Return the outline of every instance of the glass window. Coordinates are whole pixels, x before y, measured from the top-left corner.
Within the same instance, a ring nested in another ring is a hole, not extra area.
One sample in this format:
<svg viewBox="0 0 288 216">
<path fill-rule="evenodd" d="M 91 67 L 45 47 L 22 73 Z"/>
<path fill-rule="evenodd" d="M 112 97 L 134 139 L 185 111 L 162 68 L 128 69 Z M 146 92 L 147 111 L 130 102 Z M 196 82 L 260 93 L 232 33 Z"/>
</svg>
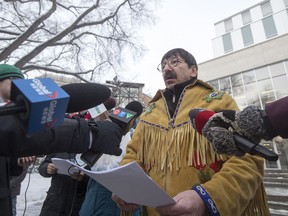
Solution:
<svg viewBox="0 0 288 216">
<path fill-rule="evenodd" d="M 257 80 L 261 80 L 266 79 L 270 77 L 268 69 L 268 67 L 261 67 L 263 68 L 255 69 L 255 71 Z"/>
<path fill-rule="evenodd" d="M 245 85 L 245 89 L 247 101 L 248 104 L 246 105 L 252 105 L 259 106 L 260 108 L 261 104 L 259 98 L 257 89 L 257 85 L 256 82 L 253 82 Z"/>
<path fill-rule="evenodd" d="M 267 2 L 261 5 L 261 8 L 263 17 L 267 16 L 271 14 L 272 14 L 273 11 L 272 10 L 271 6 L 270 1 Z"/>
<path fill-rule="evenodd" d="M 249 71 L 244 73 L 243 74 L 243 78 L 244 84 L 249 84 L 247 83 L 255 82 L 256 78 L 255 80 L 255 76 L 254 71 Z"/>
<path fill-rule="evenodd" d="M 284 75 L 283 75 L 272 78 L 274 85 L 276 95 L 277 99 L 284 98 L 282 97 L 288 96 L 288 86 L 287 88 L 288 82 L 288 78 L 286 74 Z"/>
<path fill-rule="evenodd" d="M 288 8 L 288 0 L 284 0 L 284 3 L 287 8 Z"/>
<path fill-rule="evenodd" d="M 239 107 L 240 110 L 242 110 L 249 105 L 247 105 L 246 97 L 244 96 L 240 96 L 242 97 L 232 97 L 234 98 L 236 102 L 238 107 Z"/>
<path fill-rule="evenodd" d="M 226 32 L 228 32 L 232 30 L 233 30 L 233 26 L 232 19 L 229 19 L 224 21 L 225 27 Z"/>
<path fill-rule="evenodd" d="M 258 82 L 258 89 L 260 94 L 261 102 L 262 100 L 262 105 L 264 105 L 268 102 L 274 101 L 275 100 L 275 96 L 274 92 L 275 90 L 273 89 L 271 79 L 266 79 Z"/>
<path fill-rule="evenodd" d="M 270 16 L 268 17 L 267 17 L 262 20 L 266 36 L 266 38 L 269 38 L 273 36 L 277 35 L 277 32 L 273 17 L 274 16 Z"/>
<path fill-rule="evenodd" d="M 245 25 L 251 23 L 252 20 L 251 17 L 250 11 L 249 10 L 244 12 L 240 15 L 242 15 L 242 19 L 243 25 Z"/>
<path fill-rule="evenodd" d="M 250 45 L 254 43 L 252 34 L 251 30 L 250 25 L 247 25 L 243 27 L 242 26 L 241 31 L 243 40 L 244 46 L 246 46 Z"/>
<path fill-rule="evenodd" d="M 224 48 L 225 53 L 233 51 L 233 49 L 231 37 L 230 33 L 229 33 L 227 34 L 226 34 L 222 36 Z"/>
<path fill-rule="evenodd" d="M 238 75 L 232 75 L 231 78 L 232 92 L 234 97 L 236 97 L 243 96 L 244 94 L 244 88 L 241 74 L 236 74 Z"/>
<path fill-rule="evenodd" d="M 219 85 L 218 78 L 217 80 L 213 80 L 208 82 L 208 84 L 215 88 L 215 89 L 220 90 Z"/>
<path fill-rule="evenodd" d="M 270 64 L 270 68 L 271 76 L 273 77 L 281 75 L 286 74 L 284 66 L 284 63 L 282 62 L 278 63 L 275 64 L 271 65 Z"/>
<path fill-rule="evenodd" d="M 227 77 L 219 79 L 220 87 L 220 91 L 224 91 L 230 94 L 231 94 L 231 88 L 230 81 L 229 77 Z"/>
</svg>

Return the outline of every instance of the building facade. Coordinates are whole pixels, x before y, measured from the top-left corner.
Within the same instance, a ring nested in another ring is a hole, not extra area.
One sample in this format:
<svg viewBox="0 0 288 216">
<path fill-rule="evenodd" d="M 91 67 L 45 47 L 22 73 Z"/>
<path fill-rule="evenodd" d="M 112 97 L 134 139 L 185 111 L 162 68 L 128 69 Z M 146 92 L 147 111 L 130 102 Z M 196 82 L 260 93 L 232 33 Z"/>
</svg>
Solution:
<svg viewBox="0 0 288 216">
<path fill-rule="evenodd" d="M 220 21 L 214 24 L 215 27 L 216 37 L 212 39 L 212 43 L 214 52 L 214 58 L 208 61 L 199 64 L 199 78 L 209 83 L 214 87 L 219 90 L 225 91 L 232 95 L 236 101 L 240 109 L 242 109 L 249 105 L 255 105 L 263 108 L 266 103 L 276 100 L 288 95 L 288 0 L 265 0 Z M 276 162 L 266 162 L 266 168 L 288 169 L 288 145 L 282 145 L 285 140 L 279 138 L 271 141 L 261 143 L 274 151 L 278 153 L 281 158 Z"/>
</svg>

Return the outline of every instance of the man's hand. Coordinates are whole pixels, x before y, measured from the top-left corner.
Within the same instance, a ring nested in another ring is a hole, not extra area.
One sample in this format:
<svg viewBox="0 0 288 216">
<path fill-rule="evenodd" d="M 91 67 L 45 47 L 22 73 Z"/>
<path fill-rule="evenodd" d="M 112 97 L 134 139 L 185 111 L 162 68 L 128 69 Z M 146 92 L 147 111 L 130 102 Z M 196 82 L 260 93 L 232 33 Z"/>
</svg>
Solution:
<svg viewBox="0 0 288 216">
<path fill-rule="evenodd" d="M 121 148 L 119 148 L 122 137 L 122 132 L 120 127 L 116 124 L 110 121 L 99 121 L 97 122 L 89 121 L 90 128 L 93 136 L 91 150 L 95 152 L 102 153 L 119 156 L 122 152 Z"/>
<path fill-rule="evenodd" d="M 112 199 L 117 205 L 121 210 L 128 212 L 132 212 L 139 208 L 140 206 L 136 204 L 127 203 L 120 198 L 116 195 L 113 192 L 112 197 Z"/>
<path fill-rule="evenodd" d="M 193 190 L 188 190 L 177 194 L 173 199 L 177 202 L 174 204 L 157 207 L 156 210 L 161 216 L 203 216 L 208 215 L 208 212 L 206 207 L 203 201 L 197 193 Z"/>
</svg>

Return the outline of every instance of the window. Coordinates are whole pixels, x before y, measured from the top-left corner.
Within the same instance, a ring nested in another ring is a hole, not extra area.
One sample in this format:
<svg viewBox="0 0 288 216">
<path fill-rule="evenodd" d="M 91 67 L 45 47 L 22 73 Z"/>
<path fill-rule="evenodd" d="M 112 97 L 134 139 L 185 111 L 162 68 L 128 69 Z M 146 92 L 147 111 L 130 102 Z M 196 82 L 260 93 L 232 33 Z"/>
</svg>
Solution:
<svg viewBox="0 0 288 216">
<path fill-rule="evenodd" d="M 281 75 L 286 74 L 284 66 L 284 62 L 279 62 L 281 63 L 275 63 L 277 64 L 270 65 L 270 70 L 272 78 L 273 77 Z"/>
<path fill-rule="evenodd" d="M 223 35 L 222 37 L 224 48 L 225 53 L 233 51 L 233 49 L 231 37 L 230 33 Z"/>
<path fill-rule="evenodd" d="M 252 82 L 248 84 L 247 84 L 243 87 L 245 87 L 246 96 L 248 105 L 252 105 L 259 106 L 260 108 L 261 104 L 259 98 L 257 89 L 257 85 L 256 82 Z"/>
<path fill-rule="evenodd" d="M 267 2 L 261 5 L 261 8 L 263 17 L 265 17 L 272 14 L 273 11 L 272 10 L 271 6 L 270 1 Z"/>
<path fill-rule="evenodd" d="M 277 35 L 277 32 L 273 17 L 274 16 L 270 16 L 268 17 L 267 17 L 262 20 L 266 36 L 266 38 L 269 38 L 274 36 Z"/>
<path fill-rule="evenodd" d="M 269 71 L 268 72 L 268 67 L 262 67 L 260 68 L 259 68 L 255 70 L 257 81 L 265 79 L 270 78 Z"/>
<path fill-rule="evenodd" d="M 285 3 L 286 8 L 288 8 L 288 0 L 284 0 L 284 5 Z"/>
<path fill-rule="evenodd" d="M 241 14 L 242 15 L 242 19 L 243 25 L 245 25 L 251 23 L 252 19 L 251 21 L 251 16 L 250 11 L 246 11 Z"/>
<path fill-rule="evenodd" d="M 216 89 L 216 90 L 220 90 L 219 87 L 218 79 L 210 81 L 207 83 Z"/>
<path fill-rule="evenodd" d="M 243 78 L 244 84 L 249 84 L 247 83 L 255 82 L 255 76 L 254 71 L 249 71 L 244 73 L 243 74 Z"/>
<path fill-rule="evenodd" d="M 244 95 L 244 88 L 241 74 L 236 74 L 238 75 L 232 75 L 231 78 L 232 88 L 233 96 L 236 97 L 234 96 L 239 96 Z"/>
<path fill-rule="evenodd" d="M 263 105 L 267 103 L 275 100 L 275 91 L 272 86 L 272 82 L 270 78 L 264 80 L 258 81 L 258 89 L 259 91 L 262 104 Z"/>
<path fill-rule="evenodd" d="M 220 85 L 220 91 L 224 91 L 230 94 L 231 94 L 231 88 L 230 81 L 229 77 L 227 77 L 219 79 Z"/>
<path fill-rule="evenodd" d="M 283 97 L 288 96 L 288 89 L 287 87 L 288 79 L 287 75 L 280 75 L 282 76 L 273 77 L 272 79 L 275 87 L 275 91 L 277 99 L 279 99 Z"/>
<path fill-rule="evenodd" d="M 225 29 L 227 33 L 228 32 L 232 30 L 233 30 L 233 26 L 232 19 L 229 19 L 224 21 L 225 25 Z"/>
<path fill-rule="evenodd" d="M 253 44 L 254 42 L 252 34 L 250 25 L 247 25 L 243 27 L 242 26 L 241 31 L 243 40 L 244 46 L 247 46 Z"/>
</svg>

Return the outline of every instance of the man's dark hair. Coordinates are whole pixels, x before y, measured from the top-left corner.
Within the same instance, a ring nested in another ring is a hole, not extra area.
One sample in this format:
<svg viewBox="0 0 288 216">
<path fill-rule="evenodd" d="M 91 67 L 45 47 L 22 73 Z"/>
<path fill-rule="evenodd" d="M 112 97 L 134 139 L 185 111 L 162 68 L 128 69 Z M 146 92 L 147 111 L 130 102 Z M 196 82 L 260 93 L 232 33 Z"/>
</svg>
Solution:
<svg viewBox="0 0 288 216">
<path fill-rule="evenodd" d="M 197 63 L 193 55 L 187 51 L 181 48 L 176 48 L 169 51 L 162 57 L 161 64 L 163 63 L 165 59 L 169 59 L 171 57 L 176 57 L 178 56 L 182 58 L 188 65 L 190 67 L 194 65 L 198 68 Z"/>
</svg>

